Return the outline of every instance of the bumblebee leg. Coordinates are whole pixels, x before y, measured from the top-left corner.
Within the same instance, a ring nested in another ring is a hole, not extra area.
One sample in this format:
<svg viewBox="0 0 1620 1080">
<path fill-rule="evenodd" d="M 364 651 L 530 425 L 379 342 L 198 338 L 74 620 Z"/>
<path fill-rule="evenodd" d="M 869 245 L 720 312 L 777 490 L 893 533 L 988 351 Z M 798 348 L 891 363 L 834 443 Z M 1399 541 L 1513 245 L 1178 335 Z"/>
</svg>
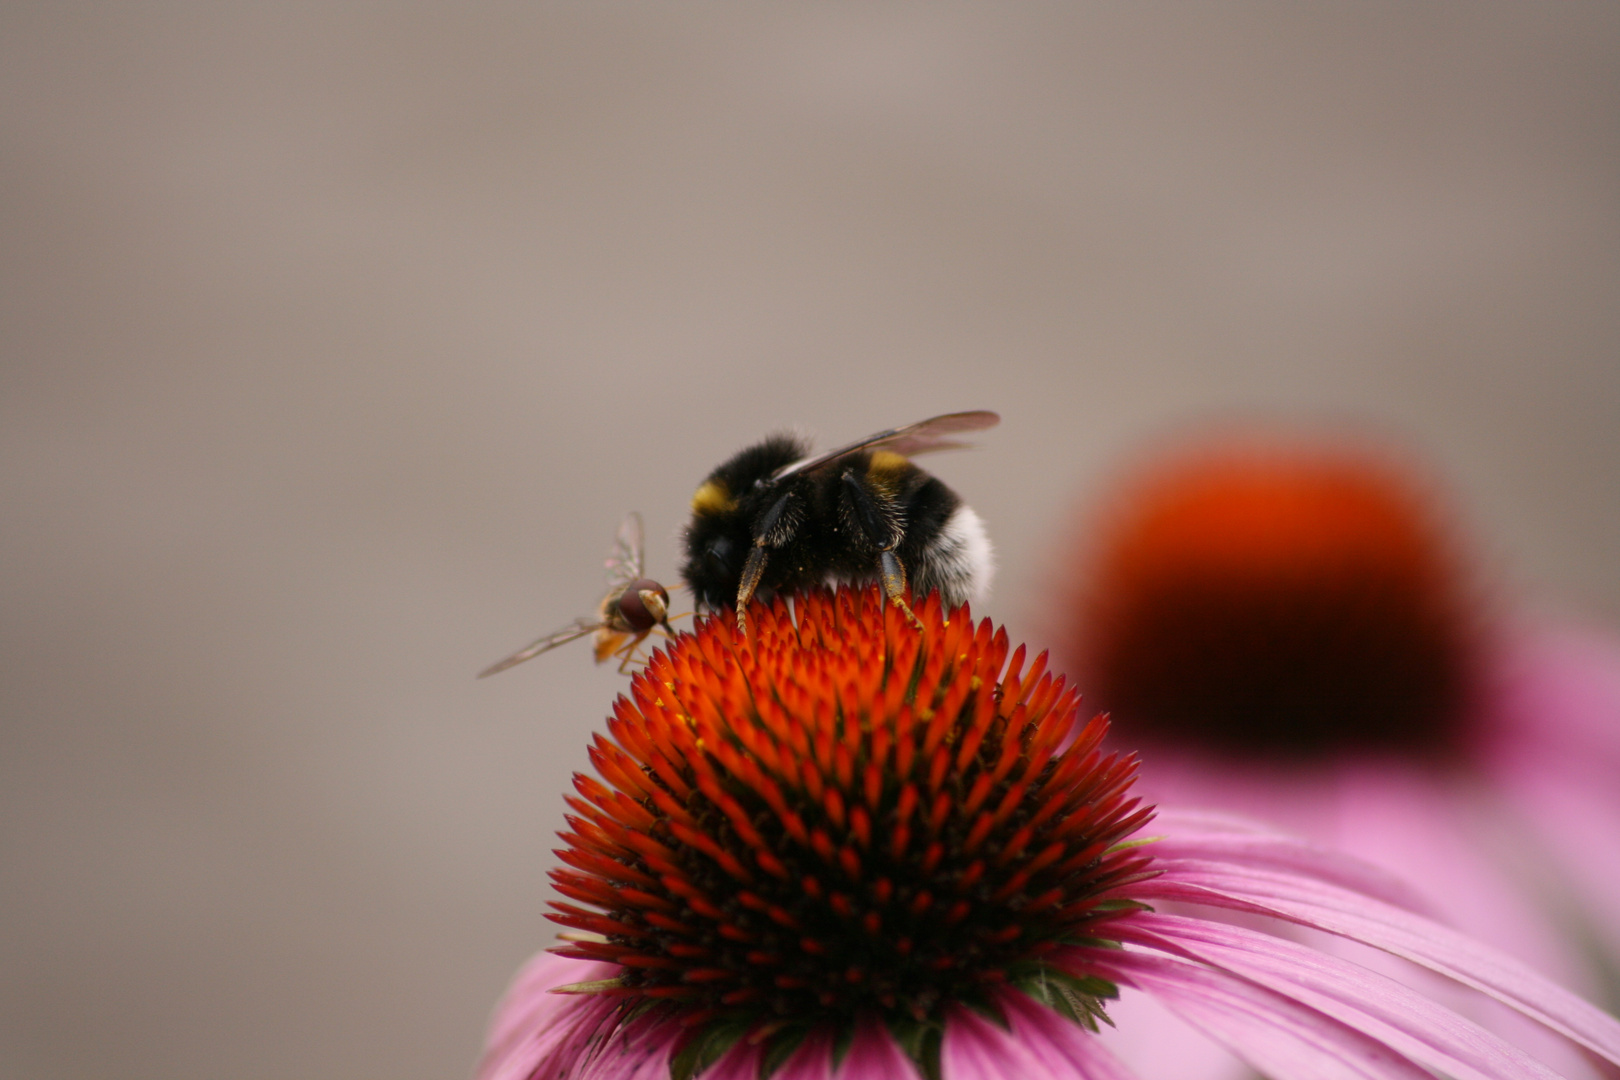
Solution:
<svg viewBox="0 0 1620 1080">
<path fill-rule="evenodd" d="M 902 516 L 893 499 L 882 490 L 874 490 L 851 470 L 842 475 L 848 505 L 859 528 L 879 551 L 879 575 L 887 600 L 898 607 L 917 630 L 922 630 L 922 624 L 905 600 L 907 578 L 904 566 L 894 551 L 903 538 Z"/>
<path fill-rule="evenodd" d="M 923 627 L 920 621 L 908 604 L 904 596 L 907 586 L 906 572 L 902 563 L 892 550 L 886 550 L 880 553 L 880 572 L 886 598 L 898 607 L 917 630 L 921 631 Z"/>
<path fill-rule="evenodd" d="M 892 551 L 902 539 L 903 533 L 901 514 L 892 497 L 881 490 L 875 490 L 851 470 L 846 470 L 841 477 L 844 486 L 845 504 L 856 525 L 874 547 L 882 551 Z"/>
<path fill-rule="evenodd" d="M 761 581 L 765 568 L 768 548 L 784 546 L 792 540 L 802 521 L 804 513 L 803 501 L 791 490 L 786 492 L 753 523 L 753 546 L 746 561 L 740 578 L 736 607 L 737 626 L 740 633 L 746 630 L 745 608 Z"/>
<path fill-rule="evenodd" d="M 736 606 L 736 620 L 739 633 L 746 633 L 745 609 L 763 575 L 766 563 L 767 555 L 764 537 L 757 539 L 745 564 L 740 580 Z"/>
</svg>

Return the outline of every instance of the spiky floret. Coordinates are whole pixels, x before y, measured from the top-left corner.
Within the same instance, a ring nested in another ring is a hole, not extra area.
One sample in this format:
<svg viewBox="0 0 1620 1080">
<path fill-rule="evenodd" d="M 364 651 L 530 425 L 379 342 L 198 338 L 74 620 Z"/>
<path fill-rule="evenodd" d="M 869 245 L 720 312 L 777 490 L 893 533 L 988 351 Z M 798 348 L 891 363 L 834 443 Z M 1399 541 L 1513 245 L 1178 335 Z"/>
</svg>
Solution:
<svg viewBox="0 0 1620 1080">
<path fill-rule="evenodd" d="M 555 951 L 622 965 L 619 977 L 574 989 L 622 997 L 626 1015 L 653 1007 L 680 1017 L 692 1033 L 676 1071 L 693 1070 L 743 1036 L 768 1040 L 767 1060 L 779 1060 L 814 1028 L 849 1033 L 858 1019 L 880 1017 L 926 1071 L 932 1071 L 946 1007 L 962 1003 L 995 1013 L 996 993 L 1019 988 L 1083 1023 L 1093 1023 L 1113 985 L 1045 962 L 1065 945 L 1107 941 L 1109 921 L 1135 908 L 1119 890 L 1150 875 L 1148 855 L 1122 842 L 1151 816 L 1130 795 L 1135 757 L 1102 754 L 1103 717 L 1078 724 L 1079 694 L 1019 648 L 1009 659 L 1007 634 L 961 609 L 945 617 L 935 597 L 916 607 L 921 633 L 871 589 L 808 593 L 751 614 L 746 640 L 727 617 L 704 619 L 638 675 L 589 753 L 601 779 L 578 774 L 554 885 L 562 896 L 550 918 L 583 933 Z"/>
</svg>

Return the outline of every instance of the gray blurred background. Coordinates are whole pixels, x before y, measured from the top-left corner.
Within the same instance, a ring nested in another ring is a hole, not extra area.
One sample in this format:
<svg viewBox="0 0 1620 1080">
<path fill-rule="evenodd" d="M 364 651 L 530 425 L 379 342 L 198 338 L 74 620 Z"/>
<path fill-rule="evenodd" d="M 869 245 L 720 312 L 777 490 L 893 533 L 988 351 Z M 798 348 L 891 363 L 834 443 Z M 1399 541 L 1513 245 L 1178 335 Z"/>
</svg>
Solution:
<svg viewBox="0 0 1620 1080">
<path fill-rule="evenodd" d="M 83 5 L 0 5 L 0 492 L 0 725 L 0 1075 L 121 1078 L 458 1077 L 471 1070 L 487 1013 L 517 964 L 552 935 L 542 917 L 563 789 L 623 680 L 576 646 L 482 683 L 474 671 L 595 604 L 602 556 L 625 509 L 646 515 L 652 572 L 673 579 L 676 535 L 697 480 L 744 441 L 791 423 L 836 442 L 947 410 L 994 407 L 1005 419 L 975 450 L 928 463 L 985 515 L 1003 562 L 992 614 L 1026 633 L 1045 615 L 1073 508 L 1135 454 L 1213 416 L 1361 425 L 1394 439 L 1447 484 L 1485 562 L 1520 602 L 1620 617 L 1620 6 L 1594 5 L 685 5 Z"/>
</svg>

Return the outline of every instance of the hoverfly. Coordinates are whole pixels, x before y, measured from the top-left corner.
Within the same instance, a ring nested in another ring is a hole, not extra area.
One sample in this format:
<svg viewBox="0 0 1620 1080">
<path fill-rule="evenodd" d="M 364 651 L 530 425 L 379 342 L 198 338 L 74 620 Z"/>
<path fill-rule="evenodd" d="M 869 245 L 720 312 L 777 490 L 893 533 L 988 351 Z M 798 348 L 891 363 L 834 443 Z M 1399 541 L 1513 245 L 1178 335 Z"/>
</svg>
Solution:
<svg viewBox="0 0 1620 1080">
<path fill-rule="evenodd" d="M 479 673 L 479 678 L 487 677 L 589 634 L 595 634 L 594 655 L 599 664 L 614 656 L 622 656 L 619 671 L 626 674 L 639 646 L 655 629 L 669 636 L 668 593 L 659 582 L 643 577 L 643 523 L 638 512 L 628 513 L 619 527 L 613 548 L 605 561 L 609 585 L 595 618 L 581 617 L 568 626 L 543 637 Z"/>
</svg>

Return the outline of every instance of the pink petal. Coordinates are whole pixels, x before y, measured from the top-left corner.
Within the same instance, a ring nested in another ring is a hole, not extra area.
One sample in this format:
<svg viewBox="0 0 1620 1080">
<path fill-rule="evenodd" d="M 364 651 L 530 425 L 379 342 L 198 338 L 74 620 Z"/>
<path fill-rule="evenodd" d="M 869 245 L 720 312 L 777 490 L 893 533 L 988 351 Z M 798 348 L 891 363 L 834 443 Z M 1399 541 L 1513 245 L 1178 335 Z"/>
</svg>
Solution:
<svg viewBox="0 0 1620 1080">
<path fill-rule="evenodd" d="M 1205 809 L 1159 808 L 1156 813 L 1154 827 L 1167 829 L 1179 837 L 1202 836 L 1239 836 L 1252 835 L 1276 837 L 1286 835 L 1263 821 L 1242 815 Z"/>
<path fill-rule="evenodd" d="M 740 1041 L 699 1076 L 704 1080 L 758 1080 L 761 1054 L 760 1047 Z M 799 1080 L 828 1080 L 830 1070 L 824 1046 L 811 1044 L 800 1048 L 788 1064 L 795 1068 L 793 1075 Z M 667 1070 L 663 1080 L 668 1080 Z"/>
<path fill-rule="evenodd" d="M 1049 1065 L 1055 1076 L 1065 1077 L 1077 1075 L 1097 1080 L 1133 1080 L 1132 1075 L 1107 1049 L 1094 1034 L 1081 1028 L 1072 1021 L 1021 994 L 1011 994 L 1002 999 L 1001 1005 L 1011 1025 L 1013 1036 Z"/>
<path fill-rule="evenodd" d="M 975 1012 L 958 1006 L 948 1017 L 941 1056 L 943 1080 L 1136 1080 L 1135 1076 L 1109 1054 L 1094 1034 L 1020 994 L 1007 994 L 1000 1002 L 1010 1027 L 1003 1028 Z"/>
<path fill-rule="evenodd" d="M 1591 925 L 1586 931 L 1605 940 L 1612 963 L 1620 960 L 1620 777 L 1620 640 L 1612 634 L 1564 627 L 1523 632 L 1504 649 L 1497 690 L 1492 701 L 1493 741 L 1490 758 L 1495 778 L 1512 799 L 1519 819 L 1529 821 L 1524 849 L 1544 860 L 1531 866 L 1538 882 L 1565 905 L 1562 915 L 1580 909 Z"/>
<path fill-rule="evenodd" d="M 1170 957 L 1144 953 L 1097 949 L 1074 950 L 1084 956 L 1087 969 L 1153 994 L 1178 1014 L 1219 1041 L 1261 1073 L 1277 1077 L 1307 1077 L 1318 1080 L 1434 1080 L 1431 1074 L 1374 1038 L 1334 1018 L 1237 975 Z"/>
<path fill-rule="evenodd" d="M 1188 859 L 1163 861 L 1161 876 L 1132 887 L 1134 894 L 1144 899 L 1161 898 L 1266 914 L 1336 934 L 1406 958 L 1488 994 L 1620 1065 L 1620 1022 L 1497 950 L 1423 917 L 1326 882 L 1270 871 Z"/>
<path fill-rule="evenodd" d="M 600 1046 L 572 1061 L 565 1059 L 556 1064 L 543 1063 L 541 1076 L 565 1076 L 572 1080 L 669 1080 L 671 1058 L 681 1032 L 676 1026 L 667 1024 L 656 1027 L 632 1025 L 628 1030 L 617 1031 Z"/>
<path fill-rule="evenodd" d="M 1337 839 L 1340 818 L 1334 799 L 1336 769 L 1330 764 L 1314 766 L 1261 760 L 1212 759 L 1187 747 L 1154 743 L 1144 761 L 1137 794 L 1162 808 L 1168 806 L 1199 807 L 1252 821 L 1285 822 L 1289 832 L 1332 843 Z"/>
<path fill-rule="evenodd" d="M 1520 826 L 1513 848 L 1526 874 L 1573 939 L 1587 946 L 1596 969 L 1620 969 L 1620 781 L 1620 639 L 1611 632 L 1565 625 L 1523 628 L 1503 645 L 1495 673 L 1497 682 L 1486 713 L 1492 737 L 1488 755 L 1493 777 L 1511 804 L 1508 823 Z M 1611 988 L 1610 1007 L 1620 1005 Z"/>
<path fill-rule="evenodd" d="M 916 1068 L 881 1024 L 871 1021 L 863 1021 L 857 1027 L 855 1036 L 838 1073 L 840 1080 L 922 1080 Z"/>
<path fill-rule="evenodd" d="M 818 1032 L 809 1036 L 773 1076 L 773 1080 L 832 1080 L 835 1074 L 833 1067 L 832 1040 L 829 1034 Z M 739 1074 L 738 1080 L 757 1080 L 758 1070 L 756 1057 L 753 1071 Z M 717 1073 L 714 1080 L 724 1080 Z M 847 1066 L 841 1073 L 847 1076 Z"/>
<path fill-rule="evenodd" d="M 1346 774 L 1340 794 L 1345 849 L 1374 859 L 1408 881 L 1427 886 L 1440 903 L 1444 916 L 1437 919 L 1508 953 L 1564 985 L 1584 991 L 1592 985 L 1589 969 L 1577 946 L 1558 928 L 1537 887 L 1538 875 L 1522 873 L 1523 839 L 1515 834 L 1522 830 L 1507 794 L 1471 775 L 1433 775 L 1418 771 L 1364 769 Z"/>
<path fill-rule="evenodd" d="M 681 1033 L 676 1026 L 644 1018 L 627 1026 L 620 1023 L 618 1000 L 598 995 L 553 993 L 553 987 L 613 977 L 620 969 L 614 965 L 565 958 L 542 952 L 522 969 L 497 1008 L 483 1058 L 475 1074 L 477 1080 L 526 1080 L 535 1075 L 566 1075 L 572 1080 L 668 1080 L 670 1055 Z"/>
<path fill-rule="evenodd" d="M 1579 784 L 1569 769 L 1541 769 L 1551 782 L 1529 793 L 1535 758 L 1519 758 L 1516 776 L 1492 786 L 1479 777 L 1430 771 L 1396 761 L 1343 763 L 1313 771 L 1308 789 L 1279 795 L 1273 813 L 1291 825 L 1314 823 L 1325 846 L 1370 860 L 1426 890 L 1439 904 L 1384 885 L 1368 874 L 1349 879 L 1331 868 L 1343 856 L 1317 851 L 1318 867 L 1299 857 L 1298 840 L 1201 814 L 1161 813 L 1160 819 L 1176 844 L 1189 840 L 1206 848 L 1208 857 L 1291 870 L 1343 885 L 1464 930 L 1584 994 L 1596 990 L 1596 964 L 1583 948 L 1585 939 L 1561 925 L 1558 916 L 1576 913 L 1579 893 L 1594 931 L 1609 929 L 1611 942 L 1620 942 L 1620 918 L 1610 918 L 1604 899 L 1620 893 L 1620 826 L 1606 833 L 1590 784 Z M 1588 844 L 1584 860 L 1550 858 L 1547 852 L 1573 847 L 1577 835 Z M 1252 772 L 1226 776 L 1229 789 L 1243 789 Z M 1277 844 L 1277 858 L 1264 858 L 1267 836 Z M 1263 850 L 1245 852 L 1237 843 L 1247 837 Z M 1580 815 L 1567 806 L 1584 801 L 1590 811 Z M 1249 804 L 1263 802 L 1259 792 L 1249 792 Z M 1287 777 L 1298 788 L 1307 777 Z M 1620 823 L 1620 803 L 1609 817 Z M 1542 827 L 1525 827 L 1530 818 Z"/>
<path fill-rule="evenodd" d="M 1217 815 L 1160 809 L 1154 828 L 1163 828 L 1168 835 L 1154 842 L 1150 850 L 1160 859 L 1206 859 L 1261 869 L 1280 870 L 1334 884 L 1408 910 L 1432 915 L 1436 911 L 1431 901 L 1388 871 L 1342 852 L 1317 845 L 1255 823 Z"/>
<path fill-rule="evenodd" d="M 1620 772 L 1606 777 L 1603 784 L 1580 782 L 1570 769 L 1526 762 L 1514 765 L 1514 775 L 1502 779 L 1515 798 L 1516 820 L 1524 826 L 1519 848 L 1531 859 L 1537 881 L 1555 902 L 1559 914 L 1584 920 L 1588 924 L 1575 930 L 1606 947 L 1610 964 L 1620 969 L 1620 793 L 1610 789 L 1620 788 Z"/>
<path fill-rule="evenodd" d="M 1264 868 L 1295 870 L 1366 893 L 1456 927 L 1513 955 L 1563 984 L 1587 993 L 1595 988 L 1593 965 L 1574 937 L 1556 922 L 1559 872 L 1552 859 L 1526 866 L 1526 856 L 1545 852 L 1549 846 L 1524 827 L 1524 818 L 1547 807 L 1549 800 L 1517 799 L 1470 776 L 1437 773 L 1398 762 L 1360 762 L 1319 769 L 1313 774 L 1321 840 L 1336 851 L 1357 854 L 1393 871 L 1403 881 L 1425 886 L 1441 903 L 1431 903 L 1407 891 L 1378 884 L 1376 872 L 1349 878 L 1332 866 L 1344 856 L 1316 849 L 1317 867 L 1299 856 L 1307 851 L 1295 840 L 1270 832 L 1277 858 L 1266 859 L 1264 850 L 1246 852 L 1234 844 L 1246 835 L 1262 849 L 1268 834 L 1254 830 L 1211 837 L 1209 820 L 1197 815 L 1160 814 L 1175 842 L 1189 840 L 1206 848 L 1208 856 Z M 1620 850 L 1613 859 L 1592 858 L 1578 866 L 1586 871 L 1596 864 L 1620 865 Z M 1228 775 L 1229 790 L 1254 780 L 1249 772 Z M 1619 831 L 1590 852 L 1601 853 L 1620 844 Z M 1569 792 L 1585 792 L 1565 770 L 1560 775 Z M 1589 888 L 1592 898 L 1620 895 L 1620 889 Z M 1578 820 L 1557 835 L 1573 835 L 1584 822 Z M 1160 844 L 1161 853 L 1193 854 Z M 1620 941 L 1620 919 L 1608 919 L 1615 929 Z M 1300 799 L 1285 808 L 1296 811 Z"/>
<path fill-rule="evenodd" d="M 1495 683 L 1485 714 L 1503 753 L 1553 753 L 1613 777 L 1620 768 L 1620 640 L 1611 632 L 1567 625 L 1523 628 L 1502 643 L 1494 668 Z"/>
<path fill-rule="evenodd" d="M 1431 902 L 1420 904 L 1361 886 L 1392 903 L 1428 914 L 1497 946 L 1566 985 L 1588 993 L 1599 984 L 1583 939 L 1559 923 L 1576 906 L 1568 894 L 1579 884 L 1591 923 L 1612 928 L 1611 941 L 1620 941 L 1620 918 L 1610 918 L 1603 899 L 1620 896 L 1620 889 L 1590 873 L 1596 866 L 1620 867 L 1620 831 L 1603 832 L 1563 809 L 1556 792 L 1526 792 L 1524 781 L 1539 771 L 1580 797 L 1599 789 L 1611 798 L 1610 819 L 1620 818 L 1620 789 L 1611 772 L 1600 785 L 1581 777 L 1591 768 L 1549 758 L 1554 740 L 1542 739 L 1536 752 L 1501 754 L 1493 776 L 1386 758 L 1365 758 L 1285 768 L 1274 763 L 1213 762 L 1171 750 L 1150 759 L 1160 805 L 1210 802 L 1262 815 L 1333 849 L 1368 859 L 1422 890 Z M 1537 857 L 1576 833 L 1601 841 L 1582 862 Z M 1160 813 L 1166 830 L 1178 839 L 1206 830 L 1188 830 L 1180 815 Z M 1525 829 L 1525 817 L 1535 817 L 1542 829 Z"/>
<path fill-rule="evenodd" d="M 1119 998 L 1108 1004 L 1108 1014 L 1113 1023 L 1102 1027 L 1098 1033 L 1098 1040 L 1131 1069 L 1142 1076 L 1178 1080 L 1253 1080 L 1253 1071 L 1219 1043 L 1188 1023 L 1153 996 L 1132 987 L 1122 987 Z"/>
<path fill-rule="evenodd" d="M 527 1077 L 541 1061 L 567 1043 L 579 1027 L 594 1027 L 601 1017 L 612 1012 L 612 1003 L 597 997 L 551 994 L 552 987 L 611 977 L 619 970 L 612 965 L 565 958 L 545 951 L 532 958 L 518 973 L 497 1007 L 492 1019 L 484 1053 L 475 1074 L 477 1080 L 504 1080 Z"/>
<path fill-rule="evenodd" d="M 1556 1080 L 1556 1072 L 1495 1035 L 1394 980 L 1319 951 L 1239 927 L 1176 916 L 1144 913 L 1116 926 L 1130 940 L 1217 965 L 1310 1006 L 1372 1036 L 1415 1061 L 1462 1080 Z"/>
</svg>

